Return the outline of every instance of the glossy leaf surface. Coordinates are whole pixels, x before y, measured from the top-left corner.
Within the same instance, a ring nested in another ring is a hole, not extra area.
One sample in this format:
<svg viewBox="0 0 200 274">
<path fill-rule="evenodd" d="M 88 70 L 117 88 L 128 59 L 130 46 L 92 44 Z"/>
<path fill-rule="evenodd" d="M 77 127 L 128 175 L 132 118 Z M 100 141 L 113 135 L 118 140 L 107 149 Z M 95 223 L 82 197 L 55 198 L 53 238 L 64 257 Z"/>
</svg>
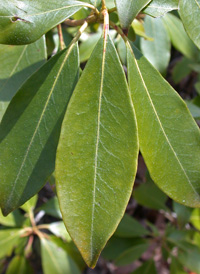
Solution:
<svg viewBox="0 0 200 274">
<path fill-rule="evenodd" d="M 140 145 L 140 149 L 143 155 L 152 179 L 166 193 L 175 200 L 183 204 L 193 207 L 200 207 L 200 145 L 200 133 L 198 128 L 183 100 L 179 96 L 173 89 L 161 76 L 138 50 L 134 48 L 135 56 L 129 45 L 127 49 L 128 59 L 128 71 L 129 83 L 136 112 L 138 124 Z"/>
<path fill-rule="evenodd" d="M 38 69 L 45 61 L 46 57 L 45 42 L 45 38 L 43 37 L 36 42 L 29 45 L 21 46 L 14 46 L 0 45 L 0 122 L 10 101 L 20 87 L 26 79 Z"/>
<path fill-rule="evenodd" d="M 13 99 L 8 108 L 0 127 L 0 178 L 1 190 L 0 205 L 5 215 L 21 205 L 41 189 L 47 179 L 54 170 L 56 150 L 60 131 L 61 123 L 69 100 L 77 80 L 78 70 L 78 59 L 77 44 L 52 58 L 37 72 L 25 83 Z"/>
<path fill-rule="evenodd" d="M 49 1 L 43 0 L 33 0 L 35 1 L 28 0 L 20 1 L 16 0 L 10 1 L 6 0 L 0 2 L 0 44 L 14 44 L 18 45 L 27 44 L 31 43 L 37 40 L 44 34 L 51 29 L 63 21 L 68 18 L 84 6 L 88 6 L 89 4 L 78 1 L 68 0 L 53 0 Z"/>
<path fill-rule="evenodd" d="M 178 8 L 178 6 L 179 0 L 152 0 L 149 5 L 143 10 L 143 12 L 151 16 L 155 17 L 159 17 L 163 15 L 168 12 L 172 11 L 173 10 L 177 10 Z"/>
<path fill-rule="evenodd" d="M 122 27 L 123 28 L 125 29 L 129 27 L 133 20 L 137 15 L 151 0 L 115 0 L 116 5 L 120 22 Z"/>
<path fill-rule="evenodd" d="M 105 41 L 101 37 L 77 85 L 69 104 L 65 118 L 62 127 L 58 149 L 56 163 L 56 169 L 57 191 L 63 219 L 71 236 L 81 252 L 85 260 L 89 266 L 94 267 L 101 251 L 104 246 L 117 227 L 122 217 L 131 194 L 136 171 L 138 151 L 137 129 L 130 94 L 127 85 L 124 72 L 113 44 L 109 36 L 105 36 Z"/>
<path fill-rule="evenodd" d="M 71 257 L 67 254 L 67 252 L 58 246 L 53 242 L 42 237 L 41 241 L 42 265 L 44 273 L 45 274 L 56 274 L 54 273 L 62 274 L 71 273 L 75 274 L 79 274 L 81 273 L 78 267 Z"/>
<path fill-rule="evenodd" d="M 147 36 L 151 37 L 153 41 L 150 41 L 146 39 L 142 38 L 141 41 L 141 50 L 144 55 L 152 64 L 155 68 L 161 72 L 161 74 L 165 74 L 167 68 L 170 60 L 171 52 L 171 44 L 169 36 L 167 31 L 161 18 L 157 18 L 155 19 L 148 16 L 146 16 L 144 22 L 145 32 Z"/>
<path fill-rule="evenodd" d="M 179 5 L 179 12 L 185 28 L 187 32 L 190 37 L 198 47 L 199 49 L 200 47 L 200 0 L 180 0 Z"/>
<path fill-rule="evenodd" d="M 14 211 L 7 216 L 5 218 L 0 211 L 0 224 L 8 227 L 18 227 L 22 226 L 24 219 L 24 217 L 18 209 Z"/>
</svg>

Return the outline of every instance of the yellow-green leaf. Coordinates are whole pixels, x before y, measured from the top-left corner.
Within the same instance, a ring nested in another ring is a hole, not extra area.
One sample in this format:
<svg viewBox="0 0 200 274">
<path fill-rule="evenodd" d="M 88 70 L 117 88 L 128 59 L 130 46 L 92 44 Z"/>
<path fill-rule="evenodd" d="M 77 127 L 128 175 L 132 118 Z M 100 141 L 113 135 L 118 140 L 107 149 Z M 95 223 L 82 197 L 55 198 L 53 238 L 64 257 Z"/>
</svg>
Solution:
<svg viewBox="0 0 200 274">
<path fill-rule="evenodd" d="M 185 103 L 173 89 L 162 77 L 159 73 L 142 55 L 138 50 L 134 48 L 134 54 L 129 44 L 127 48 L 128 71 L 129 83 L 132 95 L 133 102 L 135 107 L 138 124 L 140 145 L 140 149 L 143 155 L 152 179 L 165 192 L 173 199 L 183 204 L 193 207 L 200 207 L 200 134 L 199 129 L 192 117 Z"/>
</svg>

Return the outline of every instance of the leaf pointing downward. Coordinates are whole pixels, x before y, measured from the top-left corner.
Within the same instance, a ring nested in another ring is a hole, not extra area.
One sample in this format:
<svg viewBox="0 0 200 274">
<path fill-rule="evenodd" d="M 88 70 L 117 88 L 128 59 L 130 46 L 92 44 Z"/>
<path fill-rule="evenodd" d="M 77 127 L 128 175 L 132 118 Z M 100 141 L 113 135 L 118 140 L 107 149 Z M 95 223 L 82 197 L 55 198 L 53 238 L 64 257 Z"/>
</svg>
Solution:
<svg viewBox="0 0 200 274">
<path fill-rule="evenodd" d="M 172 198 L 179 202 L 192 207 L 200 207 L 200 132 L 188 109 L 183 101 L 173 89 L 141 54 L 134 47 L 134 54 L 129 45 L 127 48 L 128 72 L 129 82 L 133 100 L 136 111 L 139 132 L 140 148 L 152 178 L 160 187 L 164 191 Z"/>
<path fill-rule="evenodd" d="M 62 127 L 58 149 L 56 163 L 56 171 L 57 191 L 63 219 L 71 236 L 78 247 L 84 259 L 90 267 L 94 267 L 101 251 L 115 230 L 122 217 L 131 194 L 133 184 L 136 171 L 138 150 L 137 131 L 134 115 L 133 107 L 127 86 L 125 76 L 114 46 L 109 36 L 106 36 L 104 42 L 102 37 L 96 47 L 78 83 L 70 102 Z"/>
<path fill-rule="evenodd" d="M 41 189 L 47 179 L 54 170 L 55 160 L 55 156 L 60 130 L 62 120 L 70 97 L 77 79 L 78 69 L 78 59 L 77 44 L 70 47 L 68 51 L 65 50 L 51 59 L 32 76 L 27 81 L 18 92 L 12 100 L 5 114 L 0 127 L 0 185 L 1 189 L 0 204 L 2 210 L 5 215 L 21 205 Z"/>
</svg>

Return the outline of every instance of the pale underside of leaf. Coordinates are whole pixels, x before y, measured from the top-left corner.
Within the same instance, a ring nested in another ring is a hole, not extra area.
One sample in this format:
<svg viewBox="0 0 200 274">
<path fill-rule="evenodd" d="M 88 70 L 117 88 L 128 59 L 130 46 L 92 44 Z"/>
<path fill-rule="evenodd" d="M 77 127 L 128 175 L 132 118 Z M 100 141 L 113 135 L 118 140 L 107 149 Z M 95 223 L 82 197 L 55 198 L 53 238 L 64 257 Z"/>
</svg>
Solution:
<svg viewBox="0 0 200 274">
<path fill-rule="evenodd" d="M 200 183 L 199 179 L 200 171 L 199 163 L 200 157 L 200 149 L 199 151 L 200 137 L 199 130 L 185 104 L 169 85 L 147 62 L 143 56 L 136 51 L 137 56 L 136 58 L 129 44 L 128 49 L 129 71 L 129 79 L 133 100 L 135 103 L 136 114 L 138 122 L 139 131 L 140 147 L 153 180 L 171 197 L 179 202 L 189 206 L 200 206 Z M 138 83 L 136 85 L 131 79 L 133 76 L 133 70 L 137 77 Z M 172 124 L 169 117 L 172 112 L 174 114 Z M 154 83 L 148 76 L 151 72 L 154 79 Z M 166 104 L 166 109 L 161 105 Z M 166 111 L 169 111 L 167 117 Z M 160 82 L 157 86 L 156 82 Z M 168 106 L 172 109 L 168 110 Z M 157 90 L 156 86 L 160 88 Z M 186 126 L 183 125 L 185 121 Z M 148 72 L 148 66 L 150 70 Z M 168 102 L 172 98 L 172 100 Z"/>
</svg>

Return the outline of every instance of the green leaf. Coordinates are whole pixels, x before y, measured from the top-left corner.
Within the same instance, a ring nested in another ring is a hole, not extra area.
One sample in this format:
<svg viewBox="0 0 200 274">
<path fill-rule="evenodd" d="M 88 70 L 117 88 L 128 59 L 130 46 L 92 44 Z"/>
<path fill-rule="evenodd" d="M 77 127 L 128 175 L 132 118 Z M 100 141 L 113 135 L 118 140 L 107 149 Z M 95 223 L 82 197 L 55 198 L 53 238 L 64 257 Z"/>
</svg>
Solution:
<svg viewBox="0 0 200 274">
<path fill-rule="evenodd" d="M 81 43 L 80 48 L 80 61 L 81 63 L 87 61 L 90 57 L 92 53 L 92 52 L 94 49 L 102 34 L 101 32 L 97 32 L 99 33 L 92 34 L 88 36 L 88 39 L 87 39 Z"/>
<path fill-rule="evenodd" d="M 140 237 L 148 234 L 148 231 L 137 221 L 133 218 L 126 214 L 125 214 L 120 223 L 115 233 L 115 236 L 128 238 L 135 237 Z"/>
<path fill-rule="evenodd" d="M 33 274 L 34 272 L 27 260 L 26 261 L 25 257 L 21 256 L 15 256 L 11 261 L 7 269 L 6 274 L 14 274 L 18 273 L 23 274 Z"/>
<path fill-rule="evenodd" d="M 14 211 L 7 216 L 5 218 L 0 211 L 0 224 L 5 226 L 12 227 L 21 227 L 23 224 L 24 218 L 22 214 L 21 214 L 19 210 L 16 210 Z"/>
<path fill-rule="evenodd" d="M 141 242 L 138 241 L 138 243 L 130 248 L 126 250 L 115 259 L 115 264 L 118 266 L 122 266 L 127 265 L 134 262 L 135 260 L 139 259 L 142 254 L 147 250 L 149 245 L 143 240 L 139 241 Z"/>
<path fill-rule="evenodd" d="M 135 47 L 133 52 L 129 44 L 127 48 L 128 72 L 129 83 L 135 108 L 138 125 L 140 145 L 140 149 L 143 155 L 152 179 L 165 193 L 178 202 L 193 207 L 200 207 L 200 150 L 200 134 L 199 129 L 192 117 L 185 103 L 169 84 L 162 77 L 159 73 Z"/>
<path fill-rule="evenodd" d="M 60 222 L 54 222 L 50 224 L 49 224 L 48 228 L 52 233 L 58 237 L 60 237 L 68 241 L 71 241 L 71 239 L 67 231 L 63 222 L 62 221 Z"/>
<path fill-rule="evenodd" d="M 193 61 L 190 59 L 185 58 L 187 57 L 182 57 L 175 65 L 172 72 L 172 78 L 175 84 L 177 84 L 179 83 L 192 72 L 190 65 Z"/>
<path fill-rule="evenodd" d="M 178 259 L 184 266 L 193 271 L 197 274 L 200 274 L 200 259 L 199 261 L 200 255 L 200 248 L 197 246 L 185 241 L 179 241 L 176 243 L 179 248 L 178 257 Z"/>
<path fill-rule="evenodd" d="M 183 269 L 183 265 L 181 264 L 180 263 L 175 257 L 172 257 L 171 259 L 170 270 L 170 274 L 186 274 L 189 272 L 185 272 Z"/>
<path fill-rule="evenodd" d="M 178 6 L 179 0 L 152 0 L 149 5 L 143 10 L 143 12 L 153 17 L 159 17 L 163 15 L 168 12 L 172 11 L 173 10 L 177 10 L 178 8 Z"/>
<path fill-rule="evenodd" d="M 191 216 L 190 221 L 194 227 L 198 229 L 199 231 L 200 229 L 200 209 L 196 208 L 197 209 L 194 209 Z"/>
<path fill-rule="evenodd" d="M 56 183 L 59 201 L 64 222 L 72 238 L 81 252 L 83 257 L 89 266 L 94 267 L 101 251 L 117 227 L 122 217 L 131 194 L 137 166 L 138 147 L 137 130 L 134 111 L 126 81 L 124 72 L 111 39 L 105 35 L 105 41 L 101 37 L 77 85 L 69 104 L 62 126 L 61 135 L 57 152 L 56 167 Z"/>
<path fill-rule="evenodd" d="M 155 19 L 148 16 L 145 17 L 144 26 L 146 35 L 153 38 L 153 41 L 150 41 L 143 38 L 141 40 L 141 50 L 144 55 L 152 64 L 155 68 L 161 72 L 161 74 L 165 74 L 170 60 L 171 54 L 171 44 L 170 39 L 161 18 L 157 18 Z"/>
<path fill-rule="evenodd" d="M 134 189 L 133 196 L 136 201 L 141 205 L 145 207 L 157 210 L 164 209 L 162 210 L 168 211 L 168 209 L 165 204 L 167 199 L 167 197 L 154 183 L 151 179 L 150 176 L 147 176 L 146 181 L 147 182 L 143 183 Z"/>
<path fill-rule="evenodd" d="M 116 5 L 120 22 L 121 26 L 123 29 L 127 29 L 129 27 L 133 20 L 138 14 L 151 0 L 115 0 Z"/>
<path fill-rule="evenodd" d="M 199 120 L 200 118 L 200 107 L 196 105 L 192 102 L 190 101 L 186 101 L 187 106 L 191 113 L 194 119 L 195 119 Z"/>
<path fill-rule="evenodd" d="M 22 209 L 27 212 L 33 211 L 36 205 L 38 199 L 38 195 L 33 196 L 31 199 L 30 199 L 24 204 L 21 206 Z"/>
<path fill-rule="evenodd" d="M 147 261 L 138 268 L 133 272 L 131 273 L 134 274 L 157 274 L 157 272 L 154 261 L 152 260 L 148 260 L 150 261 Z"/>
<path fill-rule="evenodd" d="M 27 44 L 31 43 L 37 40 L 44 34 L 51 29 L 72 15 L 84 6 L 90 6 L 88 3 L 84 3 L 79 1 L 67 0 L 48 1 L 44 0 L 34 0 L 34 2 L 27 0 L 20 1 L 16 0 L 12 1 L 5 0 L 7 1 L 1 1 L 0 6 L 0 43 L 5 44 L 14 44 L 18 45 Z"/>
<path fill-rule="evenodd" d="M 200 54 L 198 49 L 191 40 L 188 36 L 184 29 L 183 25 L 180 19 L 175 16 L 171 14 L 168 14 L 163 17 L 163 22 L 165 23 L 166 29 L 167 29 L 173 46 L 185 56 L 190 59 L 194 60 L 195 61 L 200 60 Z"/>
<path fill-rule="evenodd" d="M 20 206 L 38 192 L 42 187 L 50 175 L 54 170 L 56 149 L 59 137 L 62 120 L 69 100 L 77 80 L 78 70 L 78 58 L 77 43 L 69 48 L 69 50 L 65 50 L 52 58 L 37 72 L 25 83 L 13 99 L 8 108 L 0 126 L 0 178 L 1 192 L 0 203 L 4 216 L 13 210 Z"/>
<path fill-rule="evenodd" d="M 0 86 L 0 122 L 10 101 L 25 80 L 32 74 L 45 62 L 46 54 L 45 45 L 45 41 L 44 37 L 43 37 L 31 45 L 21 46 L 14 46 L 0 45 Z"/>
<path fill-rule="evenodd" d="M 79 274 L 81 273 L 78 267 L 71 257 L 68 255 L 66 251 L 58 246 L 53 242 L 49 240 L 42 238 L 41 241 L 42 264 L 44 274 L 64 274 L 68 273 Z"/>
<path fill-rule="evenodd" d="M 57 197 L 54 197 L 52 198 L 45 203 L 40 207 L 40 210 L 43 210 L 46 214 L 54 217 L 57 218 L 61 219 L 62 217 L 60 210 L 58 201 Z"/>
<path fill-rule="evenodd" d="M 176 214 L 179 227 L 181 228 L 185 228 L 183 227 L 189 222 L 192 211 L 192 209 L 188 207 L 187 207 L 175 202 L 173 202 L 173 209 Z"/>
<path fill-rule="evenodd" d="M 179 3 L 179 10 L 180 16 L 182 20 L 184 26 L 187 32 L 190 37 L 198 47 L 200 50 L 200 0 L 180 0 Z"/>
<path fill-rule="evenodd" d="M 0 252 L 0 258 L 2 258 L 6 256 L 10 256 L 13 250 L 18 244 L 19 239 L 22 232 L 22 230 L 18 229 L 9 229 L 7 230 L 0 230 L 0 247 L 1 245 Z"/>
</svg>

